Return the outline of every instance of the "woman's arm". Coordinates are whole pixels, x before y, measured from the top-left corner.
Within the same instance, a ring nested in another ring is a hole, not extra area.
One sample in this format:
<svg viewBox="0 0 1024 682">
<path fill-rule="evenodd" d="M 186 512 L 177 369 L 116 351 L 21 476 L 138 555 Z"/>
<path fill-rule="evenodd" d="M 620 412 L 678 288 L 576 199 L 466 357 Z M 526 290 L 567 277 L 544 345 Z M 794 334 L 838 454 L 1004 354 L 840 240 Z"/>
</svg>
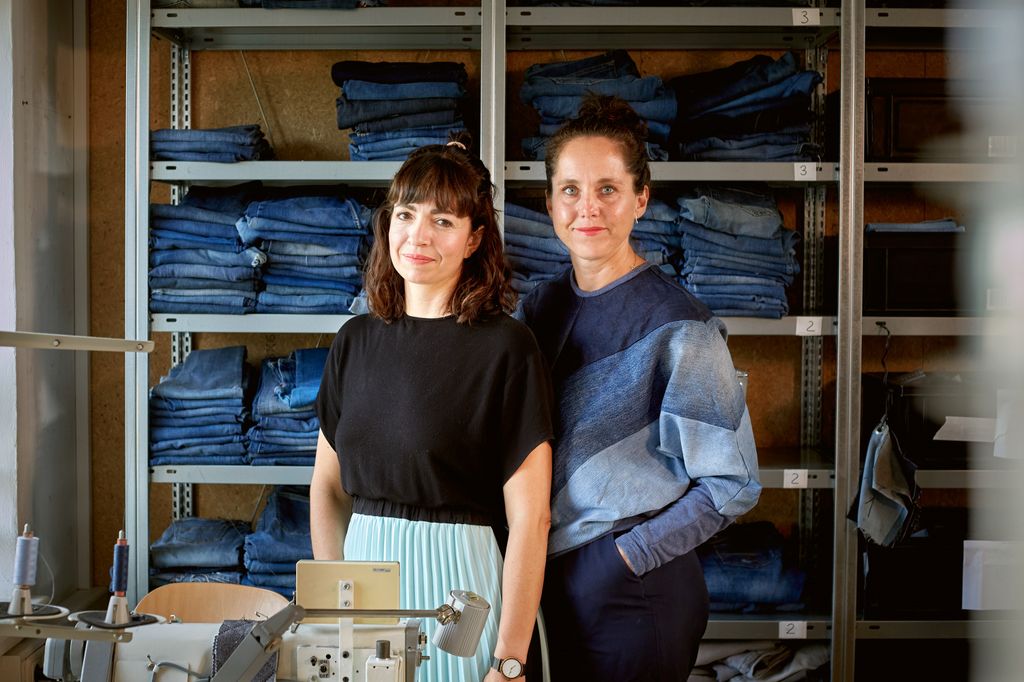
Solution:
<svg viewBox="0 0 1024 682">
<path fill-rule="evenodd" d="M 500 658 L 513 657 L 525 662 L 540 602 L 545 565 L 550 518 L 551 451 L 549 443 L 545 442 L 535 448 L 504 486 L 503 491 L 509 530 L 509 538 L 505 556 L 502 583 L 502 611 L 494 656 Z M 505 680 L 493 668 L 485 680 Z"/>
<path fill-rule="evenodd" d="M 344 558 L 344 540 L 352 510 L 352 499 L 343 489 L 339 462 L 336 453 L 321 431 L 317 443 L 316 456 L 310 489 L 310 524 L 311 538 L 314 560 L 338 560 Z"/>
</svg>

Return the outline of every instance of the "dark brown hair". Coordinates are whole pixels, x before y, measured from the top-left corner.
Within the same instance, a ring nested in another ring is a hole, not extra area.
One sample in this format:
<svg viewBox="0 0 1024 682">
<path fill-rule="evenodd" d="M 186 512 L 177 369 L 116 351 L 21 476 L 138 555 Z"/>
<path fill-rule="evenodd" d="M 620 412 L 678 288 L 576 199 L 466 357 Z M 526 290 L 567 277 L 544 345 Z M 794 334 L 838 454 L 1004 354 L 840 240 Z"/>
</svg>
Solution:
<svg viewBox="0 0 1024 682">
<path fill-rule="evenodd" d="M 461 274 L 449 302 L 449 308 L 460 323 L 472 323 L 490 315 L 514 310 L 516 300 L 504 256 L 494 203 L 494 188 L 487 168 L 469 152 L 472 138 L 466 131 L 449 136 L 455 144 L 425 146 L 416 150 L 408 157 L 394 177 L 384 202 L 375 212 L 373 220 L 374 241 L 366 267 L 365 284 L 370 312 L 389 323 L 405 315 L 404 280 L 395 269 L 390 259 L 389 226 L 395 205 L 434 203 L 439 210 L 470 218 L 472 231 L 480 235 L 480 246 L 463 262 Z"/>
<path fill-rule="evenodd" d="M 545 153 L 545 166 L 548 195 L 553 192 L 552 179 L 562 150 L 568 142 L 581 137 L 606 137 L 619 145 L 627 170 L 634 179 L 634 191 L 639 194 L 650 184 L 650 172 L 646 150 L 647 125 L 626 101 L 616 96 L 588 93 L 584 97 L 577 117 L 570 120 L 557 130 L 547 143 Z"/>
</svg>

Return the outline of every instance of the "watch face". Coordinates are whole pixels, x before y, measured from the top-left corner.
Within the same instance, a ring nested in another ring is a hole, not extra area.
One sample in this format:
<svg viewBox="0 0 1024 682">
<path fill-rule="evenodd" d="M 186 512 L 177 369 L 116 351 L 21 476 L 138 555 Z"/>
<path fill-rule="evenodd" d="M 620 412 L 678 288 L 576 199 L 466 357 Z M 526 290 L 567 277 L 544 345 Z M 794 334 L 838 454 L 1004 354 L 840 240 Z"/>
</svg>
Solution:
<svg viewBox="0 0 1024 682">
<path fill-rule="evenodd" d="M 506 678 L 515 678 L 522 675 L 523 667 L 519 661 L 513 658 L 502 660 L 500 671 Z"/>
</svg>

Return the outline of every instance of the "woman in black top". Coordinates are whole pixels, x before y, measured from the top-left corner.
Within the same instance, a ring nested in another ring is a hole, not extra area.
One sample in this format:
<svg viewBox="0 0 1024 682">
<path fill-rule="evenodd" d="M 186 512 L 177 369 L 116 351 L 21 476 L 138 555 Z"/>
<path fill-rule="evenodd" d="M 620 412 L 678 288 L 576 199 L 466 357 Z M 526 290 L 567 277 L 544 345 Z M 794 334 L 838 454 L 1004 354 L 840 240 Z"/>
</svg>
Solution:
<svg viewBox="0 0 1024 682">
<path fill-rule="evenodd" d="M 496 682 L 513 677 L 526 658 L 541 593 L 548 528 L 551 466 L 551 388 L 533 333 L 507 315 L 515 304 L 505 271 L 489 173 L 480 161 L 467 154 L 464 137 L 445 145 L 417 149 L 396 174 L 386 200 L 374 217 L 374 240 L 365 280 L 371 313 L 353 318 L 339 330 L 328 357 L 317 403 L 321 428 L 311 489 L 311 532 L 315 559 L 400 561 L 402 608 L 433 608 L 444 602 L 451 588 L 473 590 L 489 601 L 496 616 L 489 619 L 476 658 L 460 659 L 436 650 L 418 672 L 420 680 L 438 682 Z M 503 559 L 492 528 L 508 524 L 508 540 Z"/>
</svg>

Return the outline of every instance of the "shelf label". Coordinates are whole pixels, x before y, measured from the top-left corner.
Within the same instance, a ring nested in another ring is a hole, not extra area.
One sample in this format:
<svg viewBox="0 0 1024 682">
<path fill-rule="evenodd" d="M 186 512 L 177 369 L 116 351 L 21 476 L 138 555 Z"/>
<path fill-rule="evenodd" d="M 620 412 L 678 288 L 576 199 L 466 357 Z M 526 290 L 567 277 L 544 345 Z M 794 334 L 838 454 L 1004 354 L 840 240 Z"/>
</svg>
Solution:
<svg viewBox="0 0 1024 682">
<path fill-rule="evenodd" d="M 817 162 L 806 162 L 802 163 L 793 163 L 794 177 L 794 181 L 817 181 Z"/>
<path fill-rule="evenodd" d="M 807 621 L 780 621 L 778 639 L 807 639 Z"/>
<path fill-rule="evenodd" d="M 793 26 L 820 26 L 821 22 L 820 11 L 816 9 L 793 9 L 792 14 Z"/>
<path fill-rule="evenodd" d="M 823 328 L 823 318 L 820 316 L 797 316 L 796 321 L 795 336 L 821 336 Z"/>
<path fill-rule="evenodd" d="M 783 488 L 790 489 L 806 489 L 808 486 L 808 469 L 784 469 L 783 478 Z"/>
</svg>

